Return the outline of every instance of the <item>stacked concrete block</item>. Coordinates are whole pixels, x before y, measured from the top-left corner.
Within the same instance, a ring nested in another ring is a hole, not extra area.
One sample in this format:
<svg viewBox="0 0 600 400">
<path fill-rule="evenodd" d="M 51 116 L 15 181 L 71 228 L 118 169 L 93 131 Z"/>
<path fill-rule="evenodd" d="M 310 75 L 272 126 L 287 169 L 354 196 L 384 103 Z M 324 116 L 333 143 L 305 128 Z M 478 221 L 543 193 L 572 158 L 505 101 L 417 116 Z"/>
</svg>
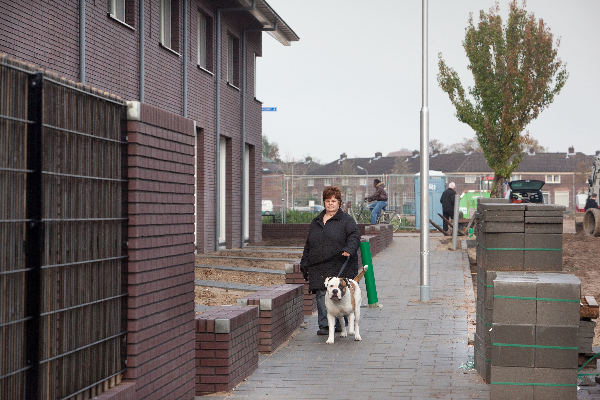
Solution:
<svg viewBox="0 0 600 400">
<path fill-rule="evenodd" d="M 492 316 L 494 305 L 493 298 L 494 292 L 493 283 L 497 271 L 511 272 L 538 271 L 562 271 L 562 214 L 565 208 L 561 206 L 523 203 L 517 204 L 511 203 L 504 199 L 480 199 L 477 210 L 479 214 L 478 222 L 475 226 L 477 241 L 477 327 L 475 339 L 475 367 L 487 383 L 490 379 L 492 354 L 491 339 Z"/>
<path fill-rule="evenodd" d="M 577 344 L 582 361 L 587 360 L 592 357 L 594 353 L 592 348 L 594 336 L 594 331 L 596 326 L 596 322 L 591 320 L 579 320 L 579 327 L 577 339 Z"/>
<path fill-rule="evenodd" d="M 552 273 L 520 272 L 497 272 L 493 284 L 493 299 L 492 326 L 490 331 L 491 351 L 489 370 L 491 389 L 491 399 L 495 400 L 519 398 L 524 399 L 577 399 L 576 385 L 577 381 L 578 351 L 577 346 L 579 323 L 580 280 L 573 275 Z"/>
</svg>

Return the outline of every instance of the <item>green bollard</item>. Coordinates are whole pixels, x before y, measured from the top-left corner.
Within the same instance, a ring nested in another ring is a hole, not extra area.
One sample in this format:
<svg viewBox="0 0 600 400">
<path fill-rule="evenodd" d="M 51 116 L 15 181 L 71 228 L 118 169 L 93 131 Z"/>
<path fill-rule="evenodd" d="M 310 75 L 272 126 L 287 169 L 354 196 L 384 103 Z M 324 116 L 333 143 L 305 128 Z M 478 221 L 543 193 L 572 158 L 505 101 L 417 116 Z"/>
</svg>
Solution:
<svg viewBox="0 0 600 400">
<path fill-rule="evenodd" d="M 379 307 L 375 283 L 375 280 L 373 266 L 369 242 L 361 242 L 360 244 L 361 256 L 363 265 L 368 265 L 368 268 L 365 273 L 365 283 L 367 291 L 368 302 L 369 308 L 375 308 Z"/>
</svg>

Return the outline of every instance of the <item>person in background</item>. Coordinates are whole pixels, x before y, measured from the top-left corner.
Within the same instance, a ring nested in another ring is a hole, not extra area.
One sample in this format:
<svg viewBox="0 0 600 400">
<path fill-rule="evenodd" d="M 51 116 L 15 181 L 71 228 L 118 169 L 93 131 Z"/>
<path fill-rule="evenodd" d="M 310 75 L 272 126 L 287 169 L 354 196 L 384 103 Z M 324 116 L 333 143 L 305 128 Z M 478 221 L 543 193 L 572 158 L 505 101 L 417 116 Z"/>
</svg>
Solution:
<svg viewBox="0 0 600 400">
<path fill-rule="evenodd" d="M 590 208 L 598 208 L 597 198 L 597 194 L 595 193 L 593 193 L 587 200 L 584 209 L 586 211 Z"/>
<path fill-rule="evenodd" d="M 447 189 L 443 193 L 440 199 L 440 203 L 442 204 L 443 216 L 448 220 L 453 218 L 454 214 L 455 196 L 456 195 L 455 188 L 455 182 L 450 182 Z M 448 225 L 445 219 L 443 222 L 443 230 L 446 231 L 448 230 Z"/>
<path fill-rule="evenodd" d="M 376 224 L 378 215 L 387 205 L 388 196 L 385 190 L 385 184 L 377 178 L 374 181 L 375 193 L 372 195 L 365 198 L 365 200 L 369 202 L 373 202 L 368 207 L 371 211 L 371 224 Z"/>
<path fill-rule="evenodd" d="M 324 282 L 326 277 L 336 277 L 340 272 L 342 266 L 347 259 L 348 263 L 340 277 L 354 278 L 358 271 L 358 250 L 360 243 L 360 232 L 354 218 L 341 210 L 340 206 L 342 202 L 340 189 L 335 186 L 327 186 L 323 192 L 323 202 L 325 209 L 316 217 L 312 220 L 300 263 L 300 268 L 304 277 L 309 283 L 309 290 L 316 294 L 318 318 L 318 328 L 317 335 L 328 335 L 329 331 L 325 301 L 326 288 Z M 341 332 L 341 326 L 336 326 L 336 332 Z M 336 325 L 340 320 L 336 319 Z"/>
</svg>

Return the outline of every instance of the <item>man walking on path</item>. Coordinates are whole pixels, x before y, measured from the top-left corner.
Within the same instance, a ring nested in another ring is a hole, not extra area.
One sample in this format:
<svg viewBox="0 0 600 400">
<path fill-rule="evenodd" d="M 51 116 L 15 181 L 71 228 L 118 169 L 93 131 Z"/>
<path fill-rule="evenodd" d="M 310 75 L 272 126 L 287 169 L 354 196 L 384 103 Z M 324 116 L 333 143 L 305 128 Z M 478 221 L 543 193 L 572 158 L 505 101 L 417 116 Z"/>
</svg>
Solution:
<svg viewBox="0 0 600 400">
<path fill-rule="evenodd" d="M 455 182 L 450 182 L 447 189 L 443 193 L 440 199 L 440 203 L 442 204 L 443 214 L 444 218 L 448 219 L 448 220 L 454 217 L 454 213 L 455 197 L 456 193 L 454 189 L 455 189 Z M 448 225 L 445 219 L 443 222 L 443 230 L 446 231 L 448 230 Z"/>
</svg>

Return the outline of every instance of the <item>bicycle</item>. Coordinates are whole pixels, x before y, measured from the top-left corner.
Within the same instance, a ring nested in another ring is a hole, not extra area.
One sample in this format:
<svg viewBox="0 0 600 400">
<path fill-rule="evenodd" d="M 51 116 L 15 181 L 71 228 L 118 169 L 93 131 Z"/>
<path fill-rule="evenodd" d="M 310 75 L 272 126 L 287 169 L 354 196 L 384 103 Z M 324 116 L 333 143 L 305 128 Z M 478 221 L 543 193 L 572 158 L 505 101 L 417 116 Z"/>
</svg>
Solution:
<svg viewBox="0 0 600 400">
<path fill-rule="evenodd" d="M 371 211 L 368 207 L 367 202 L 362 202 L 356 207 L 350 207 L 349 214 L 355 219 L 356 223 L 370 224 L 371 215 Z"/>
<path fill-rule="evenodd" d="M 394 211 L 388 210 L 384 210 L 380 212 L 377 221 L 377 223 L 387 224 L 391 224 L 393 227 L 393 231 L 396 232 L 400 231 L 402 224 L 402 220 L 401 216 Z"/>
</svg>

